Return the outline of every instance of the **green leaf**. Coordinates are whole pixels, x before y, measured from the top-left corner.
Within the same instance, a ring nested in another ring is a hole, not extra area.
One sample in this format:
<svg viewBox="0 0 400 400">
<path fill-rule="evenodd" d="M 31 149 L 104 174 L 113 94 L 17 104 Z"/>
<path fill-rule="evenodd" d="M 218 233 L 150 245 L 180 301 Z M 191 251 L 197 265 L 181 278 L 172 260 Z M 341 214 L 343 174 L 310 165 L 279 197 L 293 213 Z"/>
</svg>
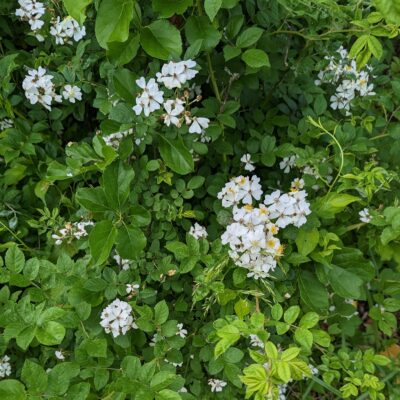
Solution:
<svg viewBox="0 0 400 400">
<path fill-rule="evenodd" d="M 285 311 L 284 316 L 284 321 L 289 324 L 293 324 L 297 318 L 300 312 L 300 307 L 298 306 L 291 306 Z"/>
<path fill-rule="evenodd" d="M 368 47 L 370 51 L 374 56 L 376 58 L 379 60 L 380 60 L 383 54 L 383 49 L 382 45 L 378 39 L 374 36 L 370 36 L 372 35 L 368 36 Z"/>
<path fill-rule="evenodd" d="M 325 196 L 317 200 L 315 206 L 315 210 L 318 216 L 325 218 L 332 218 L 336 214 L 340 212 L 345 209 L 348 205 L 352 203 L 360 200 L 358 197 L 347 194 L 330 193 Z"/>
<path fill-rule="evenodd" d="M 121 66 L 126 64 L 133 60 L 136 56 L 138 50 L 140 46 L 140 37 L 138 33 L 130 35 L 127 41 L 123 42 L 112 42 L 108 43 L 107 57 L 109 58 L 111 62 L 117 66 Z"/>
<path fill-rule="evenodd" d="M 245 51 L 242 55 L 242 59 L 249 67 L 254 68 L 259 68 L 267 66 L 269 67 L 270 65 L 269 59 L 267 54 L 263 50 L 255 49 L 250 49 Z"/>
<path fill-rule="evenodd" d="M 280 320 L 283 314 L 283 310 L 281 305 L 279 304 L 275 304 L 271 309 L 271 315 L 273 319 L 277 321 Z"/>
<path fill-rule="evenodd" d="M 190 256 L 190 254 L 189 249 L 187 245 L 181 242 L 176 241 L 172 241 L 167 243 L 165 247 L 174 254 L 174 255 L 177 260 L 181 260 Z"/>
<path fill-rule="evenodd" d="M 24 400 L 27 398 L 25 390 L 24 385 L 18 381 L 13 379 L 8 379 L 0 381 L 0 399 L 3 400 Z"/>
<path fill-rule="evenodd" d="M 212 21 L 213 21 L 218 12 L 222 5 L 222 0 L 205 0 L 204 3 L 204 8 L 206 13 L 210 19 Z"/>
<path fill-rule="evenodd" d="M 328 278 L 331 285 L 335 293 L 340 296 L 346 298 L 359 299 L 362 294 L 363 281 L 358 275 L 353 273 L 348 270 L 342 268 L 335 265 L 331 265 L 328 271 Z"/>
<path fill-rule="evenodd" d="M 155 400 L 182 400 L 181 396 L 176 392 L 169 389 L 163 389 L 157 393 L 155 397 Z"/>
<path fill-rule="evenodd" d="M 279 377 L 282 381 L 286 383 L 287 381 L 288 383 L 291 378 L 291 374 L 289 364 L 285 362 L 279 361 L 276 364 L 276 371 Z"/>
<path fill-rule="evenodd" d="M 152 7 L 154 11 L 160 13 L 160 17 L 168 18 L 174 15 L 174 14 L 179 15 L 183 14 L 187 9 L 189 7 L 193 5 L 193 0 L 152 0 Z"/>
<path fill-rule="evenodd" d="M 311 332 L 307 329 L 300 327 L 295 330 L 295 340 L 302 346 L 309 350 L 310 350 L 313 342 L 313 336 Z"/>
<path fill-rule="evenodd" d="M 102 220 L 104 221 L 97 222 L 94 227 L 91 231 L 89 235 L 89 243 L 91 255 L 97 264 L 102 264 L 108 258 L 115 241 L 117 235 L 117 231 L 112 222 L 108 220 Z"/>
<path fill-rule="evenodd" d="M 193 158 L 189 151 L 186 147 L 181 139 L 176 139 L 174 140 L 168 139 L 164 136 L 158 134 L 159 142 L 159 150 L 162 158 L 166 165 L 173 171 L 181 175 L 186 175 L 194 170 L 194 165 Z"/>
<path fill-rule="evenodd" d="M 95 188 L 79 188 L 76 193 L 76 198 L 77 202 L 85 208 L 91 211 L 96 212 L 102 212 L 109 211 L 110 209 L 108 202 L 103 189 L 100 186 Z"/>
<path fill-rule="evenodd" d="M 31 361 L 27 359 L 24 363 L 21 373 L 21 378 L 27 387 L 30 393 L 37 394 L 41 392 L 44 392 L 47 386 L 47 379 L 48 381 L 47 375 L 44 369 L 38 364 Z"/>
<path fill-rule="evenodd" d="M 79 22 L 80 25 L 82 25 L 86 19 L 85 10 L 88 5 L 92 3 L 93 0 L 63 0 L 64 7 L 65 7 L 69 15 Z"/>
<path fill-rule="evenodd" d="M 166 60 L 172 57 L 178 58 L 182 52 L 182 42 L 180 32 L 176 27 L 165 20 L 157 20 L 142 29 L 140 39 L 141 45 L 148 55 L 159 59 Z"/>
<path fill-rule="evenodd" d="M 260 38 L 264 31 L 262 28 L 257 27 L 253 26 L 253 27 L 248 28 L 242 32 L 239 36 L 236 41 L 236 46 L 240 48 L 244 48 L 249 47 L 255 44 Z"/>
<path fill-rule="evenodd" d="M 128 39 L 129 33 L 129 26 L 133 16 L 134 0 L 102 0 L 98 9 L 95 24 L 95 33 L 97 40 L 101 47 L 107 50 L 109 42 L 124 42 Z"/>
<path fill-rule="evenodd" d="M 295 241 L 299 252 L 301 255 L 306 256 L 312 252 L 318 244 L 319 240 L 319 231 L 315 228 L 310 231 L 301 228 L 297 233 Z"/>
<path fill-rule="evenodd" d="M 369 35 L 362 35 L 354 42 L 349 52 L 349 58 L 355 58 L 364 48 L 367 44 Z"/>
<path fill-rule="evenodd" d="M 313 337 L 314 342 L 321 346 L 325 347 L 329 347 L 329 346 L 331 342 L 331 338 L 329 334 L 325 331 L 316 329 L 312 329 L 314 330 L 311 330 Z"/>
<path fill-rule="evenodd" d="M 105 169 L 103 176 L 103 183 L 104 191 L 110 205 L 116 208 L 122 209 L 121 208 L 127 200 L 130 192 L 130 186 L 133 179 L 135 175 L 133 168 L 126 165 L 120 161 L 115 161 Z"/>
<path fill-rule="evenodd" d="M 290 361 L 294 359 L 299 355 L 300 351 L 300 349 L 296 347 L 291 347 L 283 352 L 281 356 L 281 359 L 285 361 Z"/>
<path fill-rule="evenodd" d="M 134 226 L 130 225 L 124 225 L 118 228 L 118 232 L 116 240 L 116 248 L 119 254 L 123 258 L 130 259 L 134 259 L 139 256 L 142 251 L 145 247 L 147 243 L 146 237 L 140 229 Z"/>
<path fill-rule="evenodd" d="M 105 358 L 107 355 L 107 341 L 108 340 L 99 338 L 97 339 L 87 339 L 82 346 L 85 349 L 89 356 L 94 357 Z"/>
<path fill-rule="evenodd" d="M 311 308 L 317 310 L 325 310 L 328 308 L 329 302 L 328 294 L 327 290 L 310 271 L 303 271 L 300 275 L 299 280 L 300 295 L 302 300 Z"/>
<path fill-rule="evenodd" d="M 5 264 L 8 270 L 14 273 L 18 273 L 22 271 L 24 267 L 25 263 L 25 257 L 23 253 L 18 247 L 18 246 L 14 244 L 7 251 L 5 257 Z"/>
<path fill-rule="evenodd" d="M 192 44 L 200 40 L 202 41 L 201 48 L 203 50 L 210 50 L 214 48 L 219 42 L 222 36 L 220 32 L 210 23 L 209 19 L 205 16 L 190 16 L 186 22 L 185 27 L 185 31 L 186 37 L 189 43 Z"/>
<path fill-rule="evenodd" d="M 391 23 L 396 25 L 400 25 L 400 2 L 397 0 L 374 0 L 373 2 L 378 11 L 382 12 L 381 13 L 384 17 L 387 22 L 387 23 Z"/>
<path fill-rule="evenodd" d="M 319 320 L 319 316 L 317 313 L 313 312 L 308 312 L 304 315 L 303 315 L 301 319 L 300 318 L 299 326 L 304 328 L 309 329 L 313 327 L 318 324 Z"/>
<path fill-rule="evenodd" d="M 45 323 L 42 327 L 38 327 L 36 331 L 36 337 L 38 341 L 42 344 L 49 346 L 60 344 L 64 338 L 65 334 L 65 330 L 64 326 L 57 322 L 51 321 Z"/>
<path fill-rule="evenodd" d="M 250 398 L 252 394 L 256 393 L 260 394 L 259 399 L 263 399 L 268 392 L 269 387 L 267 373 L 265 369 L 262 365 L 256 364 L 252 364 L 243 370 L 244 375 L 239 377 L 242 382 L 246 385 L 246 399 Z"/>
<path fill-rule="evenodd" d="M 155 305 L 154 309 L 155 317 L 154 315 L 154 320 L 157 325 L 161 325 L 168 320 L 169 310 L 167 305 L 165 301 L 163 300 Z"/>
</svg>

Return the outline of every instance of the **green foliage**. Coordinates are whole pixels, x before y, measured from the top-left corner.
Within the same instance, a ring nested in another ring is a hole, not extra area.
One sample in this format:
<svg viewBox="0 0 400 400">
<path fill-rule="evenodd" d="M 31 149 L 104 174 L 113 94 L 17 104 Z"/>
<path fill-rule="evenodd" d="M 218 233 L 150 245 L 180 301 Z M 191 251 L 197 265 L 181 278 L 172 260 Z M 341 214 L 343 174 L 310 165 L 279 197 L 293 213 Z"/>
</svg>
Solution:
<svg viewBox="0 0 400 400">
<path fill-rule="evenodd" d="M 17 0 L 0 3 L 0 239 L 0 400 L 42 399 L 225 400 L 274 400 L 289 399 L 399 399 L 398 322 L 400 307 L 400 208 L 399 204 L 400 92 L 398 45 L 400 3 L 396 0 L 341 2 L 330 0 L 297 1 L 293 0 L 66 0 L 44 2 L 43 26 L 32 32 L 28 19 L 16 16 Z M 221 204 L 221 190 L 227 182 L 242 182 L 256 174 L 264 194 L 257 199 L 257 183 L 245 191 L 255 198 L 245 203 L 232 186 L 226 191 L 240 211 Z M 299 202 L 304 189 L 308 209 L 298 214 L 293 204 L 263 204 L 264 197 L 279 190 Z M 262 277 L 249 267 L 259 253 L 272 256 L 275 265 Z M 194 60 L 196 66 L 180 65 L 171 85 L 165 71 L 180 61 Z M 29 87 L 29 70 L 45 67 L 47 78 L 35 78 Z M 50 107 L 35 87 L 47 79 Z M 74 32 L 53 34 L 75 18 Z M 247 227 L 233 253 L 237 225 Z M 126 310 L 113 321 L 108 305 L 117 313 L 119 299 Z M 262 241 L 255 234 L 263 217 L 272 223 L 262 229 Z M 68 97 L 67 85 L 79 88 L 82 96 Z M 149 113 L 134 106 L 145 108 L 146 96 L 156 103 Z M 237 257 L 246 245 L 250 247 L 241 265 Z M 302 223 L 285 222 L 286 213 Z M 162 93 L 154 93 L 155 82 Z"/>
</svg>

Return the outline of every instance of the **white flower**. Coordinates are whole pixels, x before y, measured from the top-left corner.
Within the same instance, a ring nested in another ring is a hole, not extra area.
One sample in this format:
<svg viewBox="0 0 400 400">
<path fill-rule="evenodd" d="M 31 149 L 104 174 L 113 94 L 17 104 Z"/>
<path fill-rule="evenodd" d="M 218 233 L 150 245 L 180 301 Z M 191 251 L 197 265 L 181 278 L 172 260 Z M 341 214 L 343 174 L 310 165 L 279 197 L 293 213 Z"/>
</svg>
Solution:
<svg viewBox="0 0 400 400">
<path fill-rule="evenodd" d="M 187 330 L 183 328 L 183 324 L 182 323 L 178 323 L 177 326 L 178 330 L 176 334 L 177 335 L 181 337 L 181 338 L 185 338 L 186 337 L 188 332 Z"/>
<path fill-rule="evenodd" d="M 113 257 L 113 258 L 117 263 L 123 270 L 128 270 L 130 267 L 131 262 L 129 259 L 125 259 L 121 258 L 119 254 L 117 252 Z"/>
<path fill-rule="evenodd" d="M 296 178 L 292 181 L 291 186 L 291 188 L 295 190 L 299 190 L 304 188 L 305 183 L 303 179 L 301 178 Z"/>
<path fill-rule="evenodd" d="M 123 131 L 110 134 L 106 136 L 103 136 L 103 140 L 104 140 L 106 145 L 118 150 L 119 147 L 121 142 L 125 137 L 134 133 L 134 129 L 130 127 L 130 129 Z"/>
<path fill-rule="evenodd" d="M 180 393 L 188 393 L 188 390 L 184 387 L 181 388 L 177 391 Z"/>
<path fill-rule="evenodd" d="M 12 127 L 13 126 L 13 122 L 12 120 L 8 118 L 3 118 L 5 119 L 0 120 L 0 132 L 4 130 Z"/>
<path fill-rule="evenodd" d="M 72 43 L 71 39 L 73 38 L 77 43 L 80 40 L 86 35 L 86 31 L 84 26 L 80 27 L 78 22 L 74 19 L 69 16 L 62 20 L 61 21 L 60 17 L 52 21 L 52 26 L 50 29 L 50 34 L 55 37 L 56 43 L 62 45 L 65 43 Z"/>
<path fill-rule="evenodd" d="M 296 159 L 299 157 L 295 155 L 291 155 L 293 156 L 283 158 L 279 165 L 281 170 L 283 170 L 284 173 L 289 173 L 291 169 L 292 168 L 294 167 Z"/>
<path fill-rule="evenodd" d="M 53 100 L 60 102 L 61 100 L 61 96 L 55 94 L 54 85 L 52 82 L 53 76 L 46 74 L 46 70 L 40 66 L 37 70 L 31 69 L 25 77 L 23 81 L 22 86 L 25 91 L 25 95 L 31 104 L 41 103 L 46 109 L 51 110 L 51 105 Z"/>
<path fill-rule="evenodd" d="M 164 104 L 164 108 L 166 112 L 162 117 L 163 117 L 164 122 L 168 127 L 171 124 L 176 125 L 174 126 L 180 127 L 181 123 L 180 124 L 180 119 L 178 118 L 185 110 L 183 101 L 177 98 L 178 99 L 172 100 L 167 100 Z"/>
<path fill-rule="evenodd" d="M 370 222 L 372 218 L 369 212 L 369 209 L 367 208 L 365 208 L 359 212 L 360 220 L 361 222 L 368 223 Z"/>
<path fill-rule="evenodd" d="M 205 238 L 208 236 L 207 230 L 202 226 L 196 222 L 191 228 L 190 227 L 189 234 L 196 238 L 196 239 Z"/>
<path fill-rule="evenodd" d="M 57 350 L 56 352 L 55 350 L 55 354 L 56 358 L 62 361 L 65 360 L 65 357 L 62 351 L 63 350 Z"/>
<path fill-rule="evenodd" d="M 254 347 L 258 347 L 263 349 L 264 348 L 264 344 L 262 340 L 256 335 L 254 334 L 250 334 L 250 345 Z"/>
<path fill-rule="evenodd" d="M 0 360 L 0 378 L 4 378 L 11 375 L 11 366 L 9 362 L 10 358 L 6 355 L 4 355 Z"/>
<path fill-rule="evenodd" d="M 137 294 L 140 287 L 140 285 L 138 284 L 126 284 L 126 293 L 129 294 Z"/>
<path fill-rule="evenodd" d="M 75 100 L 82 100 L 82 95 L 81 90 L 80 88 L 76 86 L 72 86 L 68 84 L 69 85 L 65 85 L 63 90 L 62 94 L 64 98 L 65 99 L 72 103 L 75 103 Z"/>
<path fill-rule="evenodd" d="M 60 245 L 64 240 L 68 240 L 70 243 L 74 239 L 80 239 L 88 235 L 86 228 L 88 226 L 93 226 L 95 222 L 91 221 L 82 221 L 78 222 L 71 223 L 69 222 L 65 224 L 64 228 L 60 229 L 57 234 L 52 234 L 51 236 L 55 241 L 55 245 Z"/>
<path fill-rule="evenodd" d="M 18 0 L 20 7 L 19 9 L 16 9 L 15 15 L 19 17 L 20 19 L 29 23 L 31 30 L 35 32 L 41 28 L 45 22 L 40 19 L 45 14 L 46 10 L 43 3 L 35 0 Z"/>
<path fill-rule="evenodd" d="M 169 89 L 179 88 L 188 81 L 194 78 L 198 71 L 193 69 L 196 65 L 196 62 L 192 60 L 188 60 L 175 63 L 171 61 L 168 63 L 163 65 L 161 72 L 156 74 L 157 82 L 162 83 Z"/>
<path fill-rule="evenodd" d="M 252 161 L 251 160 L 251 155 L 249 154 L 245 154 L 241 157 L 240 161 L 245 164 L 244 169 L 250 172 L 255 170 L 255 168 Z"/>
<path fill-rule="evenodd" d="M 143 112 L 145 116 L 149 116 L 151 112 L 160 109 L 161 103 L 162 105 L 164 101 L 163 96 L 164 92 L 160 91 L 155 79 L 151 79 L 146 83 L 145 79 L 146 78 L 142 77 L 136 80 L 136 84 L 143 90 L 141 94 L 136 97 L 136 104 L 133 108 L 137 116 Z"/>
<path fill-rule="evenodd" d="M 208 118 L 200 117 L 193 117 L 192 120 L 191 124 L 189 128 L 189 133 L 193 133 L 202 134 L 208 128 L 210 120 Z"/>
<path fill-rule="evenodd" d="M 211 387 L 211 392 L 222 392 L 223 388 L 228 384 L 225 381 L 217 379 L 210 379 L 209 378 L 208 383 Z"/>
<path fill-rule="evenodd" d="M 120 335 L 124 335 L 128 331 L 133 328 L 137 329 L 137 327 L 131 314 L 132 312 L 132 307 L 127 303 L 118 299 L 116 299 L 109 305 L 104 309 L 101 315 L 101 320 L 100 325 L 104 328 L 106 333 L 112 333 L 113 337 L 116 337 Z"/>
</svg>

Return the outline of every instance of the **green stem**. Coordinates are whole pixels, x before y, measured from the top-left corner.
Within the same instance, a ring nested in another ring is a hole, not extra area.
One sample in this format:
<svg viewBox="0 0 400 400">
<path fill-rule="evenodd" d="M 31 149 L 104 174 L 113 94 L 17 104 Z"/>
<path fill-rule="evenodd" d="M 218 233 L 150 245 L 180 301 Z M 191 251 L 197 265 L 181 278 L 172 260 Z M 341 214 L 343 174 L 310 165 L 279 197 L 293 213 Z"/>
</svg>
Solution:
<svg viewBox="0 0 400 400">
<path fill-rule="evenodd" d="M 27 250 L 31 251 L 32 249 L 23 242 L 12 230 L 1 221 L 0 222 L 0 223 L 15 239 Z"/>
<path fill-rule="evenodd" d="M 207 59 L 208 67 L 211 81 L 214 93 L 219 103 L 221 104 L 221 97 L 216 80 L 212 64 L 211 58 L 209 53 L 207 53 L 206 57 Z"/>
</svg>

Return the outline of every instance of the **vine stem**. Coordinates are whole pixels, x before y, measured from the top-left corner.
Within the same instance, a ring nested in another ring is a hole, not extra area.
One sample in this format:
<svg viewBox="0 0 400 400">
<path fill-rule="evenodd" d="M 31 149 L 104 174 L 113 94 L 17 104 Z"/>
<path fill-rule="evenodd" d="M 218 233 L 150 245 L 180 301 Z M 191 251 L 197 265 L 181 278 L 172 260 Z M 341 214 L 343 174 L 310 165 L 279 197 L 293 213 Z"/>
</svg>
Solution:
<svg viewBox="0 0 400 400">
<path fill-rule="evenodd" d="M 344 154 L 343 149 L 340 143 L 335 136 L 335 135 L 328 131 L 322 124 L 320 120 L 318 120 L 318 124 L 312 117 L 307 118 L 311 124 L 316 127 L 317 127 L 323 131 L 319 136 L 323 134 L 326 134 L 330 136 L 337 146 L 339 148 L 341 160 L 339 170 L 335 178 L 330 186 L 328 192 L 327 191 L 328 195 L 332 189 L 335 185 L 340 176 L 343 169 L 344 163 Z"/>
</svg>

